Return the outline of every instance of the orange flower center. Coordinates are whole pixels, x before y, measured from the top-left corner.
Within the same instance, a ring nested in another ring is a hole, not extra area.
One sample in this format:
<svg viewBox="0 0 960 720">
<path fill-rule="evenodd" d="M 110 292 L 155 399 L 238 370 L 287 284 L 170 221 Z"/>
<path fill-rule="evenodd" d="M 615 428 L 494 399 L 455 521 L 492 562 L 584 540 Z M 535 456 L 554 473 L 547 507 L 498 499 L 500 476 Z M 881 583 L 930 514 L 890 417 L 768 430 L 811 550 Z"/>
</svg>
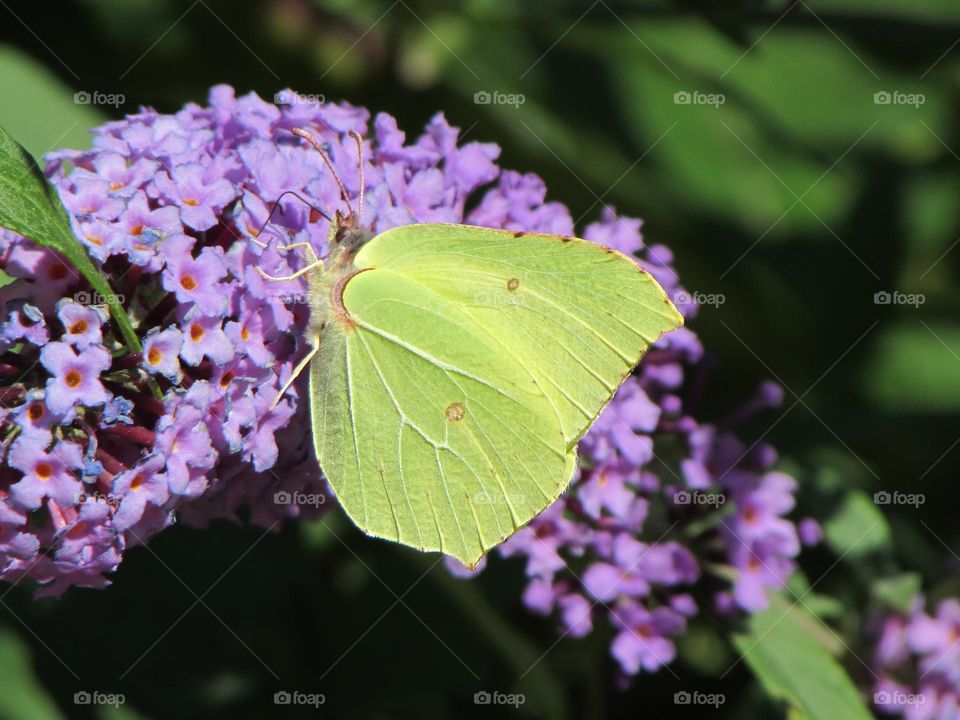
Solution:
<svg viewBox="0 0 960 720">
<path fill-rule="evenodd" d="M 87 321 L 82 319 L 75 322 L 70 326 L 68 330 L 70 334 L 77 334 L 77 335 L 85 333 L 89 328 Z"/>
<path fill-rule="evenodd" d="M 142 474 L 137 474 L 131 482 L 130 487 L 131 490 L 136 490 L 140 489 L 143 484 L 144 480 Z"/>
<path fill-rule="evenodd" d="M 66 384 L 71 388 L 74 388 L 80 385 L 82 381 L 82 375 L 76 370 L 71 370 L 66 374 L 65 379 Z"/>
<path fill-rule="evenodd" d="M 28 407 L 27 414 L 28 418 L 32 421 L 36 421 L 43 417 L 44 413 L 44 406 L 40 403 L 33 403 Z"/>
<path fill-rule="evenodd" d="M 114 191 L 117 190 L 121 189 L 124 185 L 121 183 L 114 182 L 110 184 L 109 188 Z"/>
<path fill-rule="evenodd" d="M 190 338 L 195 342 L 201 340 L 204 335 L 204 329 L 197 323 L 193 323 L 190 328 Z"/>
<path fill-rule="evenodd" d="M 181 286 L 186 290 L 190 291 L 196 289 L 197 285 L 195 278 L 191 275 L 183 275 L 180 281 Z"/>
<path fill-rule="evenodd" d="M 192 198 L 184 198 L 183 203 L 189 206 L 197 206 L 199 203 L 198 199 Z"/>
<path fill-rule="evenodd" d="M 142 233 L 145 227 L 141 224 L 134 227 L 130 229 L 130 234 L 140 236 Z"/>
<path fill-rule="evenodd" d="M 227 371 L 222 377 L 220 381 L 220 385 L 225 388 L 232 380 L 235 376 L 232 371 Z"/>
<path fill-rule="evenodd" d="M 50 463 L 42 462 L 37 465 L 35 469 L 35 473 L 38 478 L 42 480 L 46 480 L 50 478 L 53 474 L 53 469 Z"/>
<path fill-rule="evenodd" d="M 244 341 L 249 340 L 250 336 L 250 334 L 247 328 L 243 327 L 241 331 L 241 337 Z"/>
<path fill-rule="evenodd" d="M 148 362 L 152 365 L 156 365 L 160 363 L 163 357 L 162 353 L 155 347 L 151 347 L 147 355 Z"/>
<path fill-rule="evenodd" d="M 97 236 L 91 235 L 87 235 L 87 239 L 89 242 L 98 246 L 102 246 L 103 242 L 101 238 Z"/>
</svg>

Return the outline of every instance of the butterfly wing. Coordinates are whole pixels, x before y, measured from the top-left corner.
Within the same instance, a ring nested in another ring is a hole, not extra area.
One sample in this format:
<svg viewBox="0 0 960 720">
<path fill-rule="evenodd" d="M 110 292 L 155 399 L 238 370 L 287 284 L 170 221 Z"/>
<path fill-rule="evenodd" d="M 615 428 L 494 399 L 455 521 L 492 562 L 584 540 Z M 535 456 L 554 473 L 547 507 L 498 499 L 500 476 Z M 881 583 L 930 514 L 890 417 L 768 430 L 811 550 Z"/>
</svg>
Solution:
<svg viewBox="0 0 960 720">
<path fill-rule="evenodd" d="M 574 469 L 576 444 L 651 343 L 664 332 L 679 325 L 681 319 L 655 281 L 630 259 L 587 241 L 453 225 L 420 224 L 397 228 L 378 235 L 357 253 L 352 266 L 358 271 L 343 286 L 340 313 L 329 307 L 317 357 L 311 365 L 311 397 L 316 450 L 320 464 L 346 512 L 363 531 L 425 550 L 439 550 L 471 565 L 553 502 L 566 487 Z"/>
<path fill-rule="evenodd" d="M 351 321 L 332 319 L 322 331 L 320 347 L 310 371 L 314 437 L 318 460 L 345 511 L 364 532 L 424 550 L 439 550 L 472 566 L 489 549 L 508 537 L 561 494 L 572 474 L 576 456 L 567 449 L 546 397 L 522 366 L 488 337 L 461 309 L 407 278 L 385 269 L 358 274 L 347 283 L 342 299 Z"/>
<path fill-rule="evenodd" d="M 568 447 L 575 446 L 649 347 L 663 334 L 682 325 L 682 318 L 657 282 L 633 260 L 613 250 L 582 239 L 454 225 L 424 224 L 403 226 L 382 233 L 361 249 L 354 261 L 356 267 L 385 268 L 414 281 L 470 316 L 502 350 L 516 358 L 546 393 L 559 420 Z"/>
</svg>

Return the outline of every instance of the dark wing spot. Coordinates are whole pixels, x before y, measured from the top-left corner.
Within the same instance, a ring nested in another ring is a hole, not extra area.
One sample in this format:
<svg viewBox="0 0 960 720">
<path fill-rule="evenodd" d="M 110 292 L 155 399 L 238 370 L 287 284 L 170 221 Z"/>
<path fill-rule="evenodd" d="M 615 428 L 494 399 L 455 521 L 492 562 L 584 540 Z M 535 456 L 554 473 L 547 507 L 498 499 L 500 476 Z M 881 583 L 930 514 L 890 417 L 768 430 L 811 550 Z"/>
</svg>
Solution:
<svg viewBox="0 0 960 720">
<path fill-rule="evenodd" d="M 445 412 L 445 416 L 448 421 L 455 422 L 461 420 L 465 417 L 465 409 L 462 403 L 458 402 L 454 402 L 447 406 Z"/>
<path fill-rule="evenodd" d="M 519 278 L 514 277 L 507 280 L 507 289 L 512 292 L 516 290 L 520 284 Z"/>
</svg>

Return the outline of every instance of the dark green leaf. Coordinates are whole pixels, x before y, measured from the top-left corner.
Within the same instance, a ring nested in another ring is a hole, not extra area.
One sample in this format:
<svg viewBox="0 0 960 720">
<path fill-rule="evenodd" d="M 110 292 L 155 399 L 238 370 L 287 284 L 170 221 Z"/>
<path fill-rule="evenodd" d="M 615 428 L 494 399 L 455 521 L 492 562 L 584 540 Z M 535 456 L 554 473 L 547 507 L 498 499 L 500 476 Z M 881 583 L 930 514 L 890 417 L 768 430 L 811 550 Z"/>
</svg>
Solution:
<svg viewBox="0 0 960 720">
<path fill-rule="evenodd" d="M 0 126 L 0 225 L 29 238 L 36 243 L 59 253 L 71 267 L 87 280 L 95 291 L 105 299 L 127 345 L 134 352 L 139 352 L 141 347 L 130 321 L 112 290 L 106 278 L 92 262 L 83 247 L 73 234 L 63 208 L 56 194 L 44 178 L 37 163 L 12 136 Z"/>
<path fill-rule="evenodd" d="M 849 720 L 869 720 L 871 716 L 850 677 L 822 644 L 809 631 L 811 624 L 821 625 L 800 606 L 791 604 L 781 596 L 771 596 L 771 607 L 750 617 L 748 632 L 735 635 L 733 641 L 768 693 L 786 705 L 785 715 L 791 718 L 810 720 L 833 720 L 840 717 Z"/>
</svg>

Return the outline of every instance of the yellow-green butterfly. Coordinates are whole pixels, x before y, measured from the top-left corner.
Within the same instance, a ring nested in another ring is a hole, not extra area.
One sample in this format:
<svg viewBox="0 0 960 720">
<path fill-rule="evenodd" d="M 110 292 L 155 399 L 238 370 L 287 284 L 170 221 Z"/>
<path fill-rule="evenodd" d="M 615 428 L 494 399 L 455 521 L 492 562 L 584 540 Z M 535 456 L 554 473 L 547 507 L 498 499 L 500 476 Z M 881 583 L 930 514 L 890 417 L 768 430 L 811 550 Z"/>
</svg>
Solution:
<svg viewBox="0 0 960 720">
<path fill-rule="evenodd" d="M 281 280 L 308 274 L 311 315 L 307 334 L 313 350 L 294 372 L 294 378 L 309 363 L 313 434 L 317 459 L 345 512 L 366 533 L 426 551 L 441 551 L 473 567 L 486 551 L 505 540 L 557 499 L 573 477 L 577 444 L 652 343 L 683 320 L 657 282 L 633 260 L 613 250 L 581 239 L 450 224 L 412 224 L 373 234 L 357 225 L 362 209 L 362 192 L 357 213 L 337 214 L 331 228 L 331 251 L 324 261 L 317 258 L 298 272 Z M 320 144 L 305 130 L 293 132 L 312 143 L 333 169 Z"/>
</svg>

